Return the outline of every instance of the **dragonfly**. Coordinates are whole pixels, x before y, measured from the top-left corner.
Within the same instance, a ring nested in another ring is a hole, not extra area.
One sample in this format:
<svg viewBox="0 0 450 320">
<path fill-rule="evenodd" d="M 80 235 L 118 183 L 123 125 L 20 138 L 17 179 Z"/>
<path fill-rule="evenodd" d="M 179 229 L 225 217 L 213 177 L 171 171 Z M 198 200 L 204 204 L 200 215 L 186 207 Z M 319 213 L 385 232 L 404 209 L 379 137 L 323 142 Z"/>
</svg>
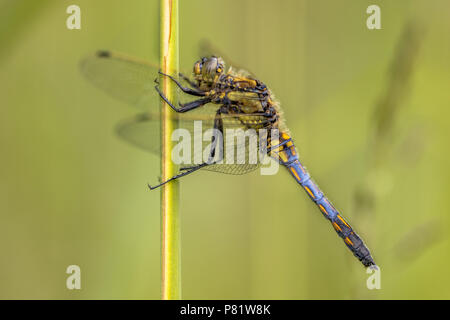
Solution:
<svg viewBox="0 0 450 320">
<path fill-rule="evenodd" d="M 225 138 L 223 134 L 226 130 L 233 129 L 275 130 L 276 135 L 270 136 L 256 147 L 259 153 L 265 153 L 285 168 L 315 204 L 356 258 L 366 267 L 377 268 L 369 250 L 361 238 L 333 205 L 321 190 L 300 161 L 297 149 L 285 122 L 280 104 L 266 85 L 249 72 L 231 67 L 226 70 L 224 60 L 217 56 L 204 57 L 194 63 L 191 75 L 184 74 L 170 75 L 161 72 L 158 64 L 154 64 L 116 52 L 108 51 L 98 51 L 82 60 L 80 66 L 85 77 L 96 86 L 112 96 L 139 108 L 145 112 L 130 119 L 123 121 L 117 126 L 116 131 L 121 138 L 136 146 L 159 155 L 161 151 L 160 145 L 161 137 L 159 105 L 163 99 L 174 111 L 174 117 L 180 127 L 194 133 L 196 120 L 202 122 L 202 133 L 211 128 L 220 134 L 213 134 L 208 148 L 204 150 L 191 150 L 191 165 L 180 167 L 180 173 L 169 179 L 149 187 L 153 190 L 172 180 L 178 179 L 201 169 L 228 174 L 246 174 L 259 168 L 263 162 L 249 163 L 249 138 L 238 142 L 233 152 L 234 158 L 243 156 L 247 161 L 225 163 L 223 146 Z M 159 87 L 158 79 L 160 75 L 168 78 L 176 85 L 179 102 L 175 103 L 165 96 Z"/>
</svg>

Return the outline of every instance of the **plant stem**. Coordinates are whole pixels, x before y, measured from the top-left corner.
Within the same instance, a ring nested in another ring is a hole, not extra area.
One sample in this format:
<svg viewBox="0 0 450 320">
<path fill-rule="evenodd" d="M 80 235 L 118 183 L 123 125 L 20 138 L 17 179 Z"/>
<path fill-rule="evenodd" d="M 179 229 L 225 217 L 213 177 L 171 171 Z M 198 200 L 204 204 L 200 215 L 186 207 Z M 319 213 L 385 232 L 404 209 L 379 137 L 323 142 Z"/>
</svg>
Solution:
<svg viewBox="0 0 450 320">
<path fill-rule="evenodd" d="M 179 189 L 179 184 L 176 180 L 163 185 L 161 191 L 161 231 L 162 240 L 161 244 L 162 264 L 162 299 L 166 300 L 181 299 L 180 245 Z M 161 71 L 166 74 L 177 75 L 178 71 L 178 0 L 160 0 L 161 31 L 160 38 L 160 59 Z M 165 103 L 162 103 L 162 143 L 162 182 L 177 174 L 177 167 L 171 160 L 171 151 L 173 147 L 173 142 L 171 138 L 173 130 L 176 129 L 177 124 L 172 116 L 174 111 Z M 177 106 L 175 84 L 166 77 L 160 77 L 160 83 L 162 86 L 162 92 Z"/>
</svg>

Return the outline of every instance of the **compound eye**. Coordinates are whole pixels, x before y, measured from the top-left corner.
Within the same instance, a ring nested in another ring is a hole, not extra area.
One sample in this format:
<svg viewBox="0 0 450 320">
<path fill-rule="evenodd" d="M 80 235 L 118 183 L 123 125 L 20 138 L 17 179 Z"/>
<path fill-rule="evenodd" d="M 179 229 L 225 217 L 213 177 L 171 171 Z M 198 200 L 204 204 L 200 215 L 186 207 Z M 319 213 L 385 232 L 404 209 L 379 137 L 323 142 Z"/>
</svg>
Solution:
<svg viewBox="0 0 450 320">
<path fill-rule="evenodd" d="M 197 62 L 194 67 L 194 73 L 198 75 L 199 74 L 201 73 L 202 66 L 202 62 Z"/>
</svg>

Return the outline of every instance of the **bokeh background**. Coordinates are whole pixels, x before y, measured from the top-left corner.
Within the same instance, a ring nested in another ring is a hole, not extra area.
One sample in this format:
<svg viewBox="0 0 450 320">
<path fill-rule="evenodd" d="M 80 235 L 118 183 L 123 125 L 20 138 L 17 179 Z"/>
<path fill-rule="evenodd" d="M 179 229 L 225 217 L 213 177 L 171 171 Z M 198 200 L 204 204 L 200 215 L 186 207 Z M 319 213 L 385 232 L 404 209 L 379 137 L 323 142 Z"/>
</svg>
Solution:
<svg viewBox="0 0 450 320">
<path fill-rule="evenodd" d="M 335 0 L 232 1 L 180 0 L 180 64 L 189 68 L 199 55 L 199 42 L 206 38 L 269 85 L 282 103 L 287 121 L 304 162 L 319 185 L 367 243 L 381 269 L 381 290 L 368 291 L 366 285 L 367 274 L 310 200 L 285 170 L 273 176 L 262 176 L 257 172 L 243 176 L 229 176 L 203 171 L 185 178 L 181 183 L 182 281 L 183 299 L 450 299 L 450 241 L 449 234 L 450 186 L 449 152 L 450 118 L 450 2 L 443 0 L 399 0 L 395 1 Z M 0 259 L 0 299 L 160 299 L 160 194 L 148 190 L 146 183 L 154 178 L 158 158 L 119 141 L 112 131 L 115 123 L 137 112 L 93 87 L 80 74 L 78 64 L 82 57 L 98 49 L 112 49 L 154 61 L 159 61 L 159 1 L 63 0 L 1 0 L 0 5 Z M 66 290 L 66 267 L 72 264 L 81 266 L 82 290 Z M 366 29 L 366 8 L 373 3 L 381 7 L 382 30 Z M 82 30 L 66 29 L 67 7 L 72 4 L 81 6 Z"/>
</svg>

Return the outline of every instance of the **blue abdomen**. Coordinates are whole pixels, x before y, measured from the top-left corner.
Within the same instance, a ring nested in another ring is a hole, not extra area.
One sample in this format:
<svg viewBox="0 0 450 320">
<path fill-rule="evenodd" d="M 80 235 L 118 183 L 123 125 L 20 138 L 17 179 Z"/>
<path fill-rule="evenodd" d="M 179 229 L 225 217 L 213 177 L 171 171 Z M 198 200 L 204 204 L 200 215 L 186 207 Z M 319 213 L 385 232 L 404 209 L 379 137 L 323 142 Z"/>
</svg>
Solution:
<svg viewBox="0 0 450 320">
<path fill-rule="evenodd" d="M 280 133 L 279 145 L 271 148 L 271 156 L 277 160 L 286 167 L 297 182 L 301 185 L 312 201 L 314 201 L 322 213 L 332 224 L 337 233 L 344 241 L 346 245 L 361 262 L 367 267 L 375 264 L 368 249 L 362 240 L 354 231 L 351 227 L 338 212 L 313 180 L 308 172 L 299 161 L 298 154 L 291 138 L 285 133 Z"/>
</svg>

